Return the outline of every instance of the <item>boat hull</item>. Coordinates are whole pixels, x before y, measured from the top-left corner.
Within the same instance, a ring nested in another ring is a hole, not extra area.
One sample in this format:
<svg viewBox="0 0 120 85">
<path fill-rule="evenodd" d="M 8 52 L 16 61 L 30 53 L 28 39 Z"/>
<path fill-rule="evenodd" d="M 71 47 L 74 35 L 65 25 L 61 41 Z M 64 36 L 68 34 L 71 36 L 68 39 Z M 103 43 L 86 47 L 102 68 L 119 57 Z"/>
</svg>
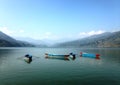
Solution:
<svg viewBox="0 0 120 85">
<path fill-rule="evenodd" d="M 52 54 L 45 53 L 45 57 L 48 58 L 61 59 L 66 59 L 70 58 L 74 60 L 75 58 L 75 54 L 64 55 Z"/>
<path fill-rule="evenodd" d="M 101 55 L 97 54 L 84 53 L 81 52 L 80 55 L 81 57 L 85 57 L 92 58 L 100 59 L 99 55 L 100 56 Z"/>
<path fill-rule="evenodd" d="M 68 55 L 64 55 L 52 54 L 47 54 L 46 52 L 45 57 L 48 58 L 59 58 L 57 59 L 66 58 L 70 56 Z"/>
<path fill-rule="evenodd" d="M 31 63 L 32 61 L 33 60 L 27 57 L 24 57 L 24 61 L 28 63 Z"/>
</svg>

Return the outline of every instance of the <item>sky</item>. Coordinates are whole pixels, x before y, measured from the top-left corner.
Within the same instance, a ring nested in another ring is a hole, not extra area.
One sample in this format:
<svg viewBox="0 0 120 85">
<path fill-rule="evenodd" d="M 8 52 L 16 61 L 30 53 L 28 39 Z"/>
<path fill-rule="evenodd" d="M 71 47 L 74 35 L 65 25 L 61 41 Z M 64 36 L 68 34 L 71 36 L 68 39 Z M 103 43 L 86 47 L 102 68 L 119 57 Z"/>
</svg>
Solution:
<svg viewBox="0 0 120 85">
<path fill-rule="evenodd" d="M 119 31 L 120 29 L 120 0 L 0 0 L 0 31 L 1 31 L 11 36 L 16 37 L 28 37 L 36 39 L 41 39 L 60 40 L 67 40 L 81 38 L 92 35 L 96 34 L 100 34 L 104 32 L 108 32 Z"/>
</svg>

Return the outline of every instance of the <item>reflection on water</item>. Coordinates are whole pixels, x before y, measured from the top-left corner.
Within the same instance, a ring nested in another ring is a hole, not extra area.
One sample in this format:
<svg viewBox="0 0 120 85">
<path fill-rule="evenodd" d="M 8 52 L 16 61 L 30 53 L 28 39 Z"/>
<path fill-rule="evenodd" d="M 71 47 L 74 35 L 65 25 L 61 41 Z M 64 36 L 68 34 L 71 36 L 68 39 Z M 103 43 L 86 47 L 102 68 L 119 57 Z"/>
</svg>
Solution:
<svg viewBox="0 0 120 85">
<path fill-rule="evenodd" d="M 94 48 L 96 49 L 90 48 L 86 49 L 78 48 L 7 48 L 4 48 L 0 49 L 0 85 L 41 85 L 39 84 L 44 85 L 120 85 L 120 51 L 119 47 L 118 49 L 111 48 L 103 49 Z M 73 60 L 70 58 L 67 59 L 69 60 L 54 58 L 45 58 L 45 57 L 44 53 L 48 52 L 46 53 L 63 54 L 68 54 L 71 52 L 75 53 L 76 54 L 76 58 Z M 95 58 L 80 57 L 80 53 L 81 51 L 84 52 L 96 54 L 97 53 L 101 55 L 99 60 L 93 59 Z M 33 55 L 33 57 L 31 61 L 28 60 L 27 59 L 25 61 L 24 59 L 24 55 L 29 53 Z M 26 62 L 26 61 L 27 60 L 27 63 Z"/>
<path fill-rule="evenodd" d="M 53 57 L 55 58 L 51 57 L 53 58 L 49 57 L 45 57 L 45 59 L 56 60 L 61 60 L 70 61 L 70 59 L 68 58 L 61 58 Z"/>
</svg>

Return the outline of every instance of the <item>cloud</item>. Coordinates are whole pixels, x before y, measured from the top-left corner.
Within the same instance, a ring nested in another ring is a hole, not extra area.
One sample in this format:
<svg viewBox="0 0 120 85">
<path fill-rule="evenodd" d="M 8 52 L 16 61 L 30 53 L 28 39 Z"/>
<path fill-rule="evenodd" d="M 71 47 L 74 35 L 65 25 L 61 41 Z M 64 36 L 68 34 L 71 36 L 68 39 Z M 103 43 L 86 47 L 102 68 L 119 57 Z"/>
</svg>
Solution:
<svg viewBox="0 0 120 85">
<path fill-rule="evenodd" d="M 0 31 L 4 32 L 6 34 L 10 35 L 14 33 L 15 31 L 10 30 L 6 27 L 0 27 Z"/>
<path fill-rule="evenodd" d="M 44 38 L 49 38 L 54 35 L 50 32 L 46 32 L 44 35 Z"/>
<path fill-rule="evenodd" d="M 20 31 L 19 29 L 19 33 L 24 33 L 25 31 L 21 29 Z"/>
<path fill-rule="evenodd" d="M 105 31 L 100 30 L 96 31 L 92 30 L 94 31 L 86 32 L 80 32 L 79 34 L 79 38 L 88 37 L 89 36 L 101 34 L 105 32 Z"/>
<path fill-rule="evenodd" d="M 61 35 L 50 32 L 46 32 L 42 34 L 43 33 L 39 33 L 35 32 L 29 33 L 27 30 L 26 33 L 24 29 L 19 29 L 13 30 L 9 29 L 6 27 L 0 27 L 0 31 L 1 31 L 8 35 L 12 36 L 16 37 L 14 36 L 25 37 L 30 37 L 34 39 L 47 40 L 61 41 L 60 40 L 62 41 L 73 40 L 81 38 L 84 38 L 90 36 L 104 33 L 106 31 L 100 30 L 96 31 L 92 30 L 94 31 L 85 32 L 81 32 L 78 34 L 71 34 L 73 35 L 69 34 L 65 34 L 67 35 L 61 34 Z"/>
<path fill-rule="evenodd" d="M 45 40 L 50 40 L 61 41 L 59 40 L 64 41 L 69 41 L 67 40 L 71 41 L 69 40 L 75 40 L 81 38 L 88 37 L 88 36 L 100 34 L 105 32 L 106 31 L 99 30 L 97 31 L 83 32 L 81 32 L 77 35 L 65 34 L 67 35 L 62 34 L 64 35 L 57 35 L 51 32 L 46 32 L 42 35 L 37 35 L 39 36 L 38 39 Z"/>
<path fill-rule="evenodd" d="M 30 35 L 28 36 L 34 39 L 39 40 L 47 39 L 51 38 L 52 34 L 51 32 L 46 32 L 42 34 L 42 33 L 33 32 L 32 35 L 28 33 L 27 36 Z"/>
<path fill-rule="evenodd" d="M 7 27 L 0 27 L 0 31 L 1 31 L 6 34 L 12 36 L 16 36 L 20 35 L 26 31 L 22 30 L 24 29 L 12 30 Z"/>
<path fill-rule="evenodd" d="M 45 32 L 42 36 L 41 34 L 41 39 L 45 39 L 54 40 L 58 40 L 59 38 L 59 37 L 51 32 Z"/>
</svg>

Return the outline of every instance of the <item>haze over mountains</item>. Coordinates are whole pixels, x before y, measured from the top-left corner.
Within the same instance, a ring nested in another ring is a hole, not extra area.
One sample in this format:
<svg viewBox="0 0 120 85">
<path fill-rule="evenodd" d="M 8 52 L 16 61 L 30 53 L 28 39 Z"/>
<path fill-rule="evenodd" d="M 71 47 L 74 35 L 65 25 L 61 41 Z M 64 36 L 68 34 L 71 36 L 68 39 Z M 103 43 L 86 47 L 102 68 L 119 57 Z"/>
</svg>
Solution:
<svg viewBox="0 0 120 85">
<path fill-rule="evenodd" d="M 28 37 L 15 37 L 16 40 L 25 41 L 31 43 L 35 45 L 46 45 L 47 46 L 55 44 L 54 43 L 54 41 L 53 40 L 43 39 L 41 40 L 35 39 Z"/>
<path fill-rule="evenodd" d="M 62 43 L 58 43 L 53 45 L 53 43 L 51 46 L 51 42 L 53 41 L 48 42 L 50 41 L 45 41 L 37 40 L 30 38 L 23 38 L 18 40 L 17 38 L 15 39 L 9 36 L 2 32 L 0 32 L 0 47 L 101 47 L 99 48 L 104 47 L 120 47 L 120 31 L 116 31 L 118 32 L 106 32 L 98 35 L 94 35 L 89 37 L 76 40 L 72 41 L 67 42 L 69 41 L 67 41 Z"/>
<path fill-rule="evenodd" d="M 99 48 L 104 47 L 120 47 L 120 31 L 116 31 L 118 32 L 111 32 L 113 33 L 109 32 L 106 32 L 98 35 L 94 35 L 86 38 L 80 39 L 73 41 L 62 43 L 56 44 L 55 47 L 101 47 Z"/>
<path fill-rule="evenodd" d="M 0 32 L 0 47 L 31 47 L 35 46 L 27 42 L 19 41 L 9 36 L 2 32 Z"/>
</svg>

